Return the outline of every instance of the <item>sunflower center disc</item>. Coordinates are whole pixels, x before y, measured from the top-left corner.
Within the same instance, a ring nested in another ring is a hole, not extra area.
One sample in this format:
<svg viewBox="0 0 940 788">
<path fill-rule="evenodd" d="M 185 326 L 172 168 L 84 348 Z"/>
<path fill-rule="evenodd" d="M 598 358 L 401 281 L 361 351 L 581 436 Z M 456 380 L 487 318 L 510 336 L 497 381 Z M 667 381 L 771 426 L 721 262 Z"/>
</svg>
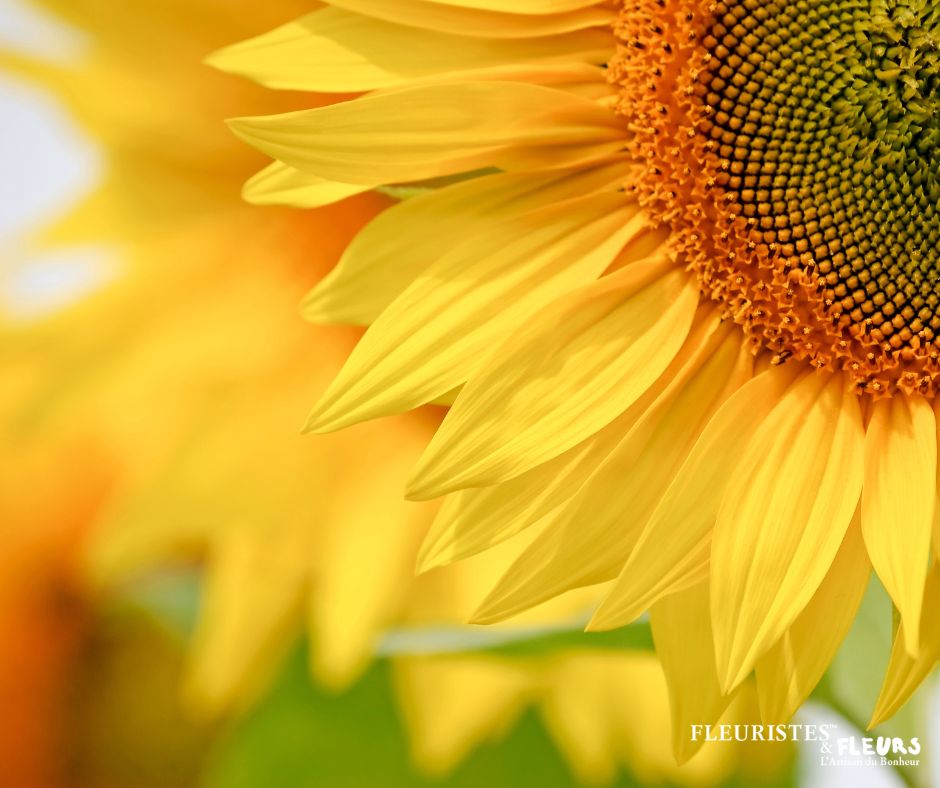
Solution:
<svg viewBox="0 0 940 788">
<path fill-rule="evenodd" d="M 616 30 L 621 46 L 610 72 L 621 87 L 621 110 L 637 127 L 635 149 L 648 166 L 640 191 L 652 213 L 674 227 L 677 253 L 699 272 L 705 291 L 729 305 L 729 313 L 745 326 L 756 346 L 809 359 L 819 367 L 849 369 L 861 387 L 885 394 L 901 389 L 932 394 L 940 377 L 935 341 L 940 336 L 940 5 L 934 0 L 746 0 L 713 3 L 703 14 L 703 4 L 686 0 L 624 1 Z M 637 85 L 639 68 L 652 75 L 649 84 Z"/>
</svg>

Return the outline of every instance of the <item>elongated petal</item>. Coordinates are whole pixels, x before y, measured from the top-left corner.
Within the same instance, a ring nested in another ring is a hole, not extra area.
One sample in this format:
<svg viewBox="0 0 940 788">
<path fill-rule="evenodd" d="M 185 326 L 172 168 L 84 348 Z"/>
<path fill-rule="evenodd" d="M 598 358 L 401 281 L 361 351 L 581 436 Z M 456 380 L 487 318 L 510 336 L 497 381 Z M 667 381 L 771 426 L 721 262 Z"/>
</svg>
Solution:
<svg viewBox="0 0 940 788">
<path fill-rule="evenodd" d="M 592 3 L 584 7 L 553 13 L 534 13 L 523 10 L 526 5 L 506 13 L 505 5 L 494 10 L 488 7 L 474 8 L 456 3 L 444 3 L 433 0 L 396 0 L 393 5 L 386 0 L 330 0 L 331 5 L 382 20 L 452 34 L 490 38 L 522 38 L 544 36 L 609 25 L 616 15 L 612 10 Z"/>
<path fill-rule="evenodd" d="M 241 705 L 251 701 L 260 689 L 265 673 L 272 670 L 290 642 L 307 587 L 310 565 L 309 544 L 302 529 L 291 529 L 272 542 L 256 529 L 232 523 L 216 540 L 206 579 L 202 612 L 194 639 L 194 649 L 187 679 L 186 692 L 197 706 L 214 714 L 233 704 Z M 252 580 L 260 576 L 277 576 L 279 581 L 258 587 Z"/>
<path fill-rule="evenodd" d="M 603 77 L 599 65 L 610 59 L 613 42 L 607 30 L 588 30 L 539 38 L 492 40 L 454 35 L 394 24 L 336 8 L 326 8 L 299 18 L 261 36 L 229 46 L 211 55 L 207 62 L 215 68 L 248 77 L 270 88 L 320 92 L 359 92 L 399 86 L 427 79 L 437 82 L 458 79 L 494 78 L 544 83 L 586 80 Z"/>
<path fill-rule="evenodd" d="M 619 764 L 612 730 L 607 693 L 613 682 L 622 682 L 625 670 L 611 671 L 607 662 L 611 656 L 601 654 L 597 659 L 586 654 L 558 661 L 539 704 L 542 718 L 546 728 L 581 780 L 589 784 L 610 784 L 615 780 Z"/>
<path fill-rule="evenodd" d="M 512 12 L 518 14 L 545 15 L 575 10 L 588 7 L 597 4 L 597 0 L 513 0 L 511 7 Z M 428 0 L 446 6 L 461 8 L 471 8 L 495 11 L 505 11 L 507 6 L 505 0 Z"/>
<path fill-rule="evenodd" d="M 417 407 L 459 386 L 474 374 L 502 338 L 511 335 L 540 309 L 571 289 L 597 278 L 611 262 L 629 238 L 642 228 L 646 220 L 629 221 L 638 209 L 617 193 L 606 193 L 551 207 L 538 214 L 504 222 L 485 237 L 473 237 L 437 262 L 394 302 L 368 330 L 335 380 L 311 413 L 308 429 L 331 431 L 355 422 Z"/>
<path fill-rule="evenodd" d="M 318 538 L 314 586 L 307 605 L 308 629 L 317 647 L 310 650 L 311 668 L 320 681 L 336 689 L 346 687 L 368 664 L 375 652 L 376 639 L 392 622 L 392 617 L 405 594 L 413 571 L 413 557 L 433 513 L 433 508 L 400 499 L 404 470 L 410 467 L 426 436 L 402 420 L 388 420 L 379 430 L 368 424 L 358 428 L 358 433 L 344 433 L 327 438 L 335 448 L 330 454 L 340 457 L 343 446 L 377 445 L 384 440 L 388 444 L 380 451 L 360 452 L 357 473 L 335 480 L 330 493 L 344 502 L 341 514 L 317 524 Z"/>
<path fill-rule="evenodd" d="M 940 659 L 940 565 L 935 564 L 928 574 L 925 584 L 921 618 L 919 629 L 921 636 L 916 658 L 910 655 L 903 621 L 896 632 L 888 667 L 872 718 L 868 727 L 872 728 L 894 715 L 906 702 L 929 674 Z"/>
<path fill-rule="evenodd" d="M 713 311 L 699 328 L 684 363 L 659 395 L 649 402 L 641 415 L 585 481 L 576 498 L 556 513 L 540 537 L 520 556 L 483 603 L 473 621 L 484 624 L 505 617 L 572 588 L 613 579 L 622 568 L 641 529 L 715 407 L 735 367 L 740 350 L 740 338 L 729 324 L 721 324 Z"/>
<path fill-rule="evenodd" d="M 711 553 L 711 601 L 720 683 L 727 690 L 737 686 L 752 669 L 756 660 L 782 635 L 808 603 L 831 566 L 858 503 L 862 485 L 864 436 L 856 393 L 846 391 L 842 377 L 809 373 L 787 390 L 766 419 L 758 427 L 736 464 L 728 470 L 731 478 L 718 511 Z"/>
<path fill-rule="evenodd" d="M 515 82 L 469 82 L 377 92 L 354 100 L 314 109 L 276 115 L 232 120 L 228 123 L 239 138 L 290 166 L 328 180 L 373 185 L 421 180 L 487 167 L 498 167 L 509 171 L 561 167 L 588 162 L 613 153 L 621 146 L 624 132 L 614 113 L 593 101 L 547 87 Z"/>
<path fill-rule="evenodd" d="M 257 205 L 290 205 L 302 208 L 316 208 L 331 204 L 369 190 L 370 186 L 359 184 L 347 184 L 326 180 L 290 167 L 280 162 L 274 162 L 247 181 L 243 190 L 243 197 L 247 202 Z"/>
<path fill-rule="evenodd" d="M 338 264 L 305 299 L 302 310 L 306 318 L 316 322 L 370 324 L 425 271 L 454 248 L 455 239 L 489 238 L 506 222 L 576 195 L 588 196 L 600 190 L 614 188 L 622 174 L 621 168 L 605 167 L 577 173 L 561 172 L 542 174 L 497 174 L 475 178 L 409 199 L 384 211 L 353 239 Z"/>
<path fill-rule="evenodd" d="M 757 661 L 756 671 L 762 721 L 766 724 L 780 724 L 788 722 L 819 682 L 850 628 L 865 592 L 871 572 L 871 566 L 864 546 L 858 519 L 848 529 L 841 547 L 826 577 L 806 607 L 779 641 Z"/>
<path fill-rule="evenodd" d="M 602 430 L 556 458 L 504 483 L 489 487 L 461 490 L 447 497 L 419 553 L 419 569 L 423 571 L 471 556 L 498 544 L 538 521 L 572 498 L 599 463 L 606 457 L 640 416 L 648 405 L 645 396 L 620 417 Z"/>
<path fill-rule="evenodd" d="M 635 263 L 586 287 L 548 309 L 494 355 L 493 362 L 469 381 L 432 441 L 415 472 L 408 494 L 417 498 L 429 498 L 464 487 L 494 484 L 510 479 L 558 455 L 600 430 L 636 401 L 671 363 L 689 331 L 698 301 L 697 285 L 667 263 Z"/>
<path fill-rule="evenodd" d="M 754 378 L 732 393 L 711 418 L 646 525 L 613 588 L 588 626 L 592 629 L 610 629 L 633 621 L 659 598 L 701 574 L 708 563 L 712 531 L 722 495 L 727 485 L 728 469 L 735 461 L 745 443 L 772 406 L 791 384 L 795 374 L 794 367 L 783 366 L 772 368 Z M 750 367 L 745 364 L 741 373 L 746 377 Z"/>
<path fill-rule="evenodd" d="M 661 660 L 669 692 L 672 726 L 673 749 L 678 762 L 683 763 L 693 756 L 705 743 L 702 737 L 693 743 L 690 733 L 692 724 L 713 724 L 718 721 L 732 700 L 721 692 L 712 645 L 713 639 L 707 585 L 703 584 L 663 598 L 651 608 L 650 618 L 657 654 Z"/>
<path fill-rule="evenodd" d="M 920 609 L 928 566 L 936 493 L 937 442 L 935 417 L 930 405 L 921 397 L 897 396 L 874 403 L 865 439 L 865 480 L 862 498 L 862 530 L 873 566 L 906 624 L 905 631 L 909 651 L 914 657 L 919 639 Z"/>
<path fill-rule="evenodd" d="M 488 487 L 463 489 L 447 497 L 420 551 L 418 564 L 421 571 L 468 557 L 503 541 L 546 516 L 571 499 L 663 392 L 688 365 L 690 355 L 698 350 L 700 341 L 714 331 L 715 325 L 699 319 L 696 330 L 669 367 L 641 398 L 607 426 L 584 441 L 555 458 L 503 483 Z"/>
</svg>

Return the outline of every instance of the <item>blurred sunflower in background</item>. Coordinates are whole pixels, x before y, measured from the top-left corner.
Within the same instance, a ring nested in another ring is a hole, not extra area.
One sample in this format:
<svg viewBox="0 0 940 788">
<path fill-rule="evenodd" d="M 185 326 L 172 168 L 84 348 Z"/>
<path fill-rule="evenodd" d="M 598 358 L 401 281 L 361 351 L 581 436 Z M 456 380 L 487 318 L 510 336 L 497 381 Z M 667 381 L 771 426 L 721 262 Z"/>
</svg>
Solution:
<svg viewBox="0 0 940 788">
<path fill-rule="evenodd" d="M 398 0 L 332 0 L 327 7 L 213 55 L 211 64 L 273 88 L 364 95 L 324 107 L 230 121 L 236 135 L 277 160 L 247 184 L 249 200 L 307 206 L 328 194 L 410 183 L 418 195 L 384 211 L 354 238 L 335 269 L 305 298 L 305 315 L 316 322 L 370 326 L 311 414 L 307 429 L 327 433 L 446 398 L 453 403 L 409 480 L 408 496 L 419 501 L 447 495 L 421 551 L 422 569 L 450 564 L 524 535 L 527 541 L 471 618 L 477 623 L 497 623 L 574 589 L 609 584 L 587 628 L 604 631 L 631 623 L 647 610 L 673 695 L 674 725 L 716 721 L 754 672 L 764 722 L 786 722 L 817 685 L 850 628 L 874 570 L 901 620 L 872 725 L 896 713 L 940 657 L 939 537 L 933 534 L 937 493 L 938 275 L 940 14 L 931 2 L 821 0 L 796 4 L 678 0 Z"/>
<path fill-rule="evenodd" d="M 491 648 L 456 628 L 479 605 L 489 583 L 524 548 L 527 536 L 458 566 L 439 568 L 414 581 L 414 565 L 435 507 L 400 500 L 411 468 L 441 417 L 431 408 L 311 442 L 299 436 L 297 415 L 335 373 L 361 333 L 354 329 L 311 329 L 294 315 L 302 294 L 329 269 L 363 224 L 384 209 L 418 210 L 430 195 L 355 195 L 370 189 L 307 176 L 275 164 L 246 188 L 258 203 L 290 199 L 316 213 L 273 208 L 262 215 L 239 199 L 240 181 L 257 164 L 252 153 L 225 132 L 220 120 L 248 107 L 259 114 L 311 103 L 308 95 L 287 98 L 213 72 L 200 63 L 209 51 L 265 26 L 274 26 L 309 7 L 283 0 L 247 14 L 220 0 L 148 3 L 146 9 L 115 7 L 111 2 L 48 0 L 38 4 L 89 36 L 78 65 L 7 52 L 1 56 L 6 70 L 52 90 L 89 136 L 102 146 L 107 165 L 103 184 L 32 243 L 36 248 L 68 250 L 77 244 L 108 244 L 112 257 L 108 280 L 78 300 L 43 316 L 3 315 L 3 442 L 11 455 L 36 458 L 12 475 L 2 501 L 25 538 L 32 532 L 28 500 L 39 485 L 63 506 L 43 517 L 50 543 L 37 548 L 49 573 L 11 573 L 11 611 L 25 615 L 22 599 L 65 584 L 75 612 L 43 629 L 36 642 L 64 638 L 48 670 L 36 670 L 37 678 L 58 682 L 58 705 L 38 717 L 36 733 L 89 731 L 63 767 L 75 784 L 123 785 L 165 755 L 159 741 L 187 763 L 186 780 L 196 780 L 208 757 L 211 779 L 221 785 L 251 784 L 252 767 L 237 752 L 252 753 L 262 765 L 297 732 L 323 738 L 352 713 L 358 725 L 347 730 L 350 738 L 389 734 L 363 723 L 361 714 L 390 714 L 387 725 L 404 726 L 412 739 L 408 748 L 424 772 L 443 776 L 470 757 L 469 767 L 454 774 L 472 784 L 485 767 L 470 756 L 482 741 L 527 735 L 526 708 L 534 707 L 580 781 L 614 783 L 624 766 L 638 781 L 698 785 L 787 771 L 789 749 L 708 747 L 685 766 L 677 766 L 668 727 L 670 714 L 663 669 L 644 643 L 579 648 L 580 639 L 555 646 Z M 169 563 L 200 560 L 206 568 L 192 646 L 184 666 L 178 634 L 169 640 L 148 625 L 100 622 L 101 595 L 134 597 L 144 577 Z M 594 589 L 543 605 L 505 629 L 507 641 L 571 628 L 598 599 Z M 303 687 L 290 655 L 299 630 L 309 632 L 309 657 L 314 676 L 334 691 L 349 688 L 367 670 L 377 650 L 392 662 L 367 674 L 363 708 Z M 188 705 L 208 719 L 239 710 L 243 721 L 230 723 L 222 738 L 232 746 L 206 744 L 216 737 L 215 725 L 188 721 L 172 699 L 175 680 L 184 680 Z M 134 672 L 168 665 L 137 704 L 154 712 L 131 714 Z M 756 708 L 750 690 L 727 713 L 727 721 L 754 719 Z M 174 743 L 160 737 L 141 752 L 129 738 L 150 739 L 152 728 L 180 728 Z M 285 693 L 330 711 L 329 720 L 284 704 Z M 519 763 L 523 771 L 551 748 L 540 738 Z M 388 769 L 403 741 L 363 768 Z M 129 753 L 124 769 L 109 763 L 109 745 Z M 697 753 L 698 744 L 674 742 L 683 763 Z M 566 785 L 569 778 L 560 763 L 542 776 Z M 50 751 L 70 744 L 46 744 L 35 763 L 55 764 Z M 453 640 L 443 646 L 413 645 L 427 634 Z M 308 759 L 315 764 L 337 759 L 328 747 Z M 387 254 L 403 251 L 389 226 Z M 264 723 L 275 707 L 289 722 Z M 16 626 L 0 632 L 0 641 L 14 643 Z M 382 634 L 395 625 L 404 645 Z M 65 690 L 71 680 L 82 690 L 70 700 Z M 17 549 L 8 560 L 29 567 Z M 493 772 L 511 783 L 518 772 Z M 411 771 L 401 784 L 422 784 Z"/>
</svg>

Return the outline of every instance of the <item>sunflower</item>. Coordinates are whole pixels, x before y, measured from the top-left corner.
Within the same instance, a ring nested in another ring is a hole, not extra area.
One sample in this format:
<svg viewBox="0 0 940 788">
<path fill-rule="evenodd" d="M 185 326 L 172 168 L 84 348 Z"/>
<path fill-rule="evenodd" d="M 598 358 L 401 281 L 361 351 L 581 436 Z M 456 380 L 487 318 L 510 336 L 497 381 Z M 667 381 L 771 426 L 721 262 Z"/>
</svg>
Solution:
<svg viewBox="0 0 940 788">
<path fill-rule="evenodd" d="M 401 0 L 332 0 L 328 7 L 214 55 L 210 63 L 273 88 L 363 94 L 328 107 L 232 120 L 233 133 L 277 160 L 247 185 L 253 201 L 312 205 L 345 191 L 412 183 L 418 196 L 383 212 L 356 237 L 337 266 L 304 302 L 312 321 L 371 325 L 309 418 L 309 430 L 326 433 L 447 397 L 454 403 L 419 461 L 406 491 L 413 500 L 447 496 L 422 550 L 422 569 L 468 558 L 525 530 L 534 534 L 473 616 L 476 623 L 498 622 L 572 589 L 611 582 L 588 628 L 619 628 L 649 609 L 656 643 L 669 677 L 677 726 L 715 720 L 754 671 L 765 721 L 786 721 L 818 682 L 852 622 L 873 568 L 901 618 L 873 724 L 894 714 L 940 657 L 938 541 L 932 534 L 937 493 L 938 273 L 940 10 L 925 0 L 808 0 L 799 3 L 672 0 Z"/>
<path fill-rule="evenodd" d="M 113 252 L 113 277 L 75 303 L 26 323 L 3 319 L 3 445 L 11 457 L 33 449 L 49 462 L 26 477 L 44 489 L 79 457 L 103 456 L 109 475 L 103 500 L 82 522 L 84 575 L 109 594 L 165 562 L 200 558 L 206 579 L 187 676 L 187 697 L 202 712 L 243 710 L 263 693 L 287 645 L 305 628 L 310 636 L 312 674 L 333 689 L 344 689 L 366 669 L 389 626 L 452 627 L 483 595 L 479 577 L 493 575 L 493 556 L 428 573 L 413 584 L 418 547 L 430 524 L 433 506 L 401 502 L 400 490 L 438 418 L 430 411 L 360 427 L 315 444 L 298 438 L 296 413 L 332 378 L 360 332 L 347 329 L 311 329 L 295 319 L 293 307 L 313 281 L 326 272 L 355 231 L 392 200 L 324 182 L 302 184 L 304 204 L 352 198 L 311 216 L 273 207 L 261 218 L 238 198 L 241 181 L 258 156 L 228 136 L 219 120 L 249 102 L 258 112 L 274 111 L 293 101 L 205 69 L 199 61 L 214 47 L 297 12 L 301 4 L 284 0 L 244 14 L 230 2 L 165 0 L 126 10 L 96 0 L 46 0 L 41 4 L 86 32 L 89 45 L 80 62 L 60 64 L 5 53 L 4 66 L 52 90 L 103 151 L 107 169 L 101 187 L 37 239 L 41 248 L 107 243 Z M 604 697 L 604 681 L 616 681 L 655 731 L 668 710 L 660 669 L 646 654 L 592 653 L 575 649 L 520 661 L 474 654 L 393 658 L 399 699 L 412 732 L 415 761 L 436 774 L 453 769 L 475 746 L 504 732 L 524 709 L 535 704 L 578 774 L 593 781 L 610 778 L 626 762 L 639 773 L 689 784 L 713 783 L 748 759 L 734 747 L 717 748 L 679 769 L 667 756 L 668 736 L 639 746 L 643 730 L 620 728 L 624 707 Z M 597 600 L 591 589 L 533 611 L 523 622 L 533 626 L 558 626 Z M 567 727 L 555 709 L 565 707 L 594 725 Z M 291 182 L 269 171 L 263 183 L 288 188 Z M 73 438 L 82 448 L 66 455 L 57 446 Z M 168 123 L 168 105 L 180 107 L 180 120 Z M 728 719 L 747 719 L 746 703 Z"/>
</svg>

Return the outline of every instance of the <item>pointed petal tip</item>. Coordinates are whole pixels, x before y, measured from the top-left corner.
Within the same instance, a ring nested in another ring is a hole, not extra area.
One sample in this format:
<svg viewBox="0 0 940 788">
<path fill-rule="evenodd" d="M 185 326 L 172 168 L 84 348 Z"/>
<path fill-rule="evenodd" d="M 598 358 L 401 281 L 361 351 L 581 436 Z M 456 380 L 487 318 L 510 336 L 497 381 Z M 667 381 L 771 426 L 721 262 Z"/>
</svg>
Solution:
<svg viewBox="0 0 940 788">
<path fill-rule="evenodd" d="M 737 661 L 733 661 L 729 660 L 725 665 L 718 665 L 718 670 L 719 688 L 722 695 L 727 696 L 731 695 L 745 680 L 751 672 L 751 668 L 744 665 Z"/>
<path fill-rule="evenodd" d="M 332 292 L 332 276 L 330 274 L 308 292 L 299 305 L 298 310 L 303 319 L 310 323 L 321 325 L 367 325 L 368 322 L 357 316 L 350 314 L 349 304 L 335 298 Z M 254 204 L 270 204 L 266 201 L 251 203 Z M 253 201 L 246 197 L 247 202 Z"/>
<path fill-rule="evenodd" d="M 898 703 L 897 698 L 884 697 L 880 695 L 877 700 L 873 711 L 866 727 L 866 731 L 870 731 L 886 722 L 897 713 L 904 703 Z"/>
<path fill-rule="evenodd" d="M 228 129 L 239 139 L 253 147 L 257 147 L 260 139 L 259 131 L 263 131 L 264 127 L 262 123 L 265 119 L 264 117 L 244 116 L 232 118 L 224 119 L 223 122 Z"/>
<path fill-rule="evenodd" d="M 299 308 L 303 318 L 309 322 L 316 323 L 328 322 L 327 317 L 327 312 L 323 309 L 324 297 L 324 289 L 323 285 L 326 280 L 323 280 L 309 291 L 301 301 Z M 245 184 L 243 191 L 243 197 L 249 201 L 246 192 L 250 183 L 250 181 Z"/>
<path fill-rule="evenodd" d="M 415 564 L 415 574 L 421 575 L 438 568 L 449 565 L 454 559 L 448 556 L 446 550 L 441 545 L 425 541 L 421 546 Z"/>
<path fill-rule="evenodd" d="M 453 491 L 443 482 L 427 472 L 424 463 L 420 462 L 406 485 L 405 498 L 412 501 L 423 501 L 435 499 Z"/>
<path fill-rule="evenodd" d="M 607 614 L 602 604 L 594 613 L 591 618 L 584 627 L 585 632 L 594 633 L 608 631 L 624 625 Z"/>
<path fill-rule="evenodd" d="M 504 600 L 502 596 L 493 596 L 498 589 L 494 589 L 494 592 L 487 596 L 479 606 L 472 614 L 467 623 L 478 625 L 488 625 L 502 622 L 509 618 L 517 612 L 515 609 L 506 610 L 502 608 Z"/>
<path fill-rule="evenodd" d="M 337 420 L 328 418 L 317 405 L 310 413 L 301 431 L 302 434 L 323 434 L 336 431 L 344 425 L 337 424 Z"/>
<path fill-rule="evenodd" d="M 242 186 L 240 193 L 242 200 L 252 205 L 262 206 L 270 204 L 269 199 L 261 186 L 264 181 L 267 174 L 267 169 L 264 169 L 248 179 Z"/>
<path fill-rule="evenodd" d="M 498 623 L 504 619 L 500 617 L 492 614 L 486 611 L 477 611 L 468 618 L 466 623 L 472 625 L 489 625 Z"/>
<path fill-rule="evenodd" d="M 204 56 L 202 60 L 202 64 L 219 71 L 228 73 L 226 65 L 231 46 L 226 46 L 215 50 Z"/>
<path fill-rule="evenodd" d="M 594 633 L 606 631 L 610 628 L 604 625 L 603 621 L 599 622 L 595 620 L 595 617 L 591 617 L 593 618 L 587 622 L 584 627 L 584 633 Z"/>
<path fill-rule="evenodd" d="M 591 619 L 588 623 L 589 631 L 607 631 L 632 624 L 644 614 L 649 608 L 645 605 L 641 606 L 635 603 L 625 607 L 621 605 L 613 607 L 605 599 L 595 611 Z"/>
<path fill-rule="evenodd" d="M 314 406 L 307 418 L 305 425 L 305 431 L 320 434 L 336 432 L 370 420 L 379 418 L 389 414 L 383 413 L 376 414 L 370 413 L 363 414 L 361 409 L 346 407 L 342 400 L 342 395 L 337 396 L 329 389 Z"/>
<path fill-rule="evenodd" d="M 363 670 L 360 660 L 355 661 L 328 659 L 312 654 L 310 661 L 310 671 L 312 676 L 321 687 L 334 694 L 339 694 L 347 690 L 360 676 Z"/>
<path fill-rule="evenodd" d="M 921 648 L 920 643 L 919 623 L 920 611 L 918 611 L 917 617 L 912 620 L 916 625 L 912 627 L 906 626 L 903 627 L 904 633 L 904 645 L 906 654 L 915 662 L 919 657 Z"/>
<path fill-rule="evenodd" d="M 673 741 L 673 753 L 677 766 L 682 767 L 698 753 L 704 743 L 703 741 L 692 742 L 683 737 Z"/>
</svg>

